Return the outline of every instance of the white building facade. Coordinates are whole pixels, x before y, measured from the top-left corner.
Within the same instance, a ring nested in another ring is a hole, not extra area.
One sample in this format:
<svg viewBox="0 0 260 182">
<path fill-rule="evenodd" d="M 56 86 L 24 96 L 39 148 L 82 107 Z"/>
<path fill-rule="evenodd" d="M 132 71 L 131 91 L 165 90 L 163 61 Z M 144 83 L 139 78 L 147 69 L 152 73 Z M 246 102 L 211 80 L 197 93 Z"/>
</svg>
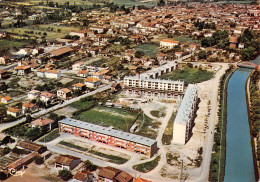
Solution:
<svg viewBox="0 0 260 182">
<path fill-rule="evenodd" d="M 142 97 L 154 99 L 165 100 L 180 100 L 182 96 L 184 87 L 184 82 L 182 81 L 163 80 L 161 79 L 149 79 L 139 76 L 128 76 L 124 78 L 124 94 L 128 96 L 138 97 Z"/>
<path fill-rule="evenodd" d="M 197 86 L 193 84 L 189 84 L 186 91 L 180 106 L 178 112 L 174 121 L 173 138 L 173 139 L 172 143 L 180 145 L 185 145 L 186 143 L 189 139 L 191 135 L 192 127 L 195 118 L 195 114 L 197 109 L 198 95 L 198 88 Z"/>
</svg>

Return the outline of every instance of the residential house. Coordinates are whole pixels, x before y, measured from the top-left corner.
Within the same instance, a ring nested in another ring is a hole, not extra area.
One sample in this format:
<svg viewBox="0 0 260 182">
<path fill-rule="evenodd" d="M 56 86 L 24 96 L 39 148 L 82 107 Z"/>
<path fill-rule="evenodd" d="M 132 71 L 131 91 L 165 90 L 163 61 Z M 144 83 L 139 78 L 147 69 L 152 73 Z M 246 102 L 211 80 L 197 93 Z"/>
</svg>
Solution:
<svg viewBox="0 0 260 182">
<path fill-rule="evenodd" d="M 19 141 L 17 145 L 19 147 L 23 148 L 32 152 L 36 152 L 40 154 L 41 154 L 47 151 L 47 147 L 43 145 L 38 144 L 28 141 Z"/>
<path fill-rule="evenodd" d="M 89 30 L 81 30 L 77 31 L 73 30 L 69 33 L 69 35 L 74 36 L 80 36 L 78 37 L 83 38 L 87 37 L 87 31 Z"/>
<path fill-rule="evenodd" d="M 232 48 L 237 48 L 238 42 L 238 37 L 232 36 L 231 36 L 229 40 L 230 46 Z"/>
<path fill-rule="evenodd" d="M 61 88 L 63 89 L 59 89 L 57 92 L 57 97 L 64 99 L 65 99 L 69 98 L 72 94 L 70 89 L 66 88 Z"/>
<path fill-rule="evenodd" d="M 1 98 L 1 103 L 6 104 L 10 104 L 8 103 L 12 102 L 13 99 L 11 98 L 13 97 L 7 96 Z"/>
<path fill-rule="evenodd" d="M 84 70 L 80 70 L 82 71 L 78 71 L 77 76 L 81 77 L 85 77 L 84 78 L 88 76 L 88 71 Z"/>
<path fill-rule="evenodd" d="M 55 96 L 56 95 L 48 92 L 41 92 L 40 96 L 40 100 L 46 103 L 50 102 L 48 103 L 50 103 L 54 100 Z"/>
<path fill-rule="evenodd" d="M 32 127 L 39 127 L 42 129 L 40 130 L 47 131 L 52 130 L 57 126 L 57 122 L 53 121 L 55 120 L 49 119 L 37 119 L 31 122 Z"/>
<path fill-rule="evenodd" d="M 31 90 L 28 94 L 28 99 L 31 100 L 37 99 L 41 93 L 40 91 L 36 90 Z"/>
<path fill-rule="evenodd" d="M 10 58 L 7 56 L 2 56 L 4 57 L 0 57 L 0 64 L 6 65 L 11 62 Z"/>
<path fill-rule="evenodd" d="M 31 71 L 31 66 L 26 66 L 22 65 L 15 68 L 16 72 L 17 70 L 17 75 L 25 75 L 30 73 Z"/>
<path fill-rule="evenodd" d="M 73 85 L 72 84 L 72 88 L 75 92 L 75 90 L 83 91 L 86 91 L 86 85 L 82 83 L 77 83 Z"/>
<path fill-rule="evenodd" d="M 45 76 L 46 78 L 57 79 L 61 78 L 61 71 L 51 70 L 46 70 L 45 72 Z"/>
<path fill-rule="evenodd" d="M 85 69 L 85 64 L 83 62 L 79 62 L 72 65 L 72 70 L 75 71 L 81 70 Z"/>
<path fill-rule="evenodd" d="M 88 171 L 79 171 L 73 176 L 73 180 L 72 178 L 71 182 L 93 182 L 93 180 L 94 178 L 92 173 Z"/>
<path fill-rule="evenodd" d="M 60 154 L 56 160 L 55 163 L 55 167 L 58 168 L 70 170 L 72 170 L 76 167 L 81 163 L 81 159 L 80 158 L 69 155 L 62 155 Z"/>
<path fill-rule="evenodd" d="M 124 171 L 120 172 L 115 178 L 116 182 L 133 182 L 133 176 L 132 176 L 126 172 Z"/>
<path fill-rule="evenodd" d="M 87 80 L 86 78 L 84 82 L 86 86 L 87 87 L 92 88 L 96 88 L 101 84 L 101 80 L 96 78 L 87 78 Z"/>
<path fill-rule="evenodd" d="M 27 102 L 29 103 L 24 103 L 22 107 L 23 112 L 24 114 L 33 112 L 37 110 L 37 105 L 33 103 Z"/>
<path fill-rule="evenodd" d="M 103 182 L 114 182 L 117 180 L 115 179 L 118 174 L 122 172 L 121 170 L 111 167 L 103 167 L 103 169 L 102 167 L 98 173 L 98 181 Z"/>
<path fill-rule="evenodd" d="M 179 44 L 179 41 L 175 41 L 164 39 L 165 40 L 161 40 L 160 43 L 160 47 L 171 49 L 175 48 L 173 47 Z"/>
<path fill-rule="evenodd" d="M 22 110 L 20 109 L 15 108 L 11 107 L 9 109 L 8 107 L 7 113 L 8 115 L 12 115 L 14 117 L 18 117 L 22 115 Z"/>
</svg>

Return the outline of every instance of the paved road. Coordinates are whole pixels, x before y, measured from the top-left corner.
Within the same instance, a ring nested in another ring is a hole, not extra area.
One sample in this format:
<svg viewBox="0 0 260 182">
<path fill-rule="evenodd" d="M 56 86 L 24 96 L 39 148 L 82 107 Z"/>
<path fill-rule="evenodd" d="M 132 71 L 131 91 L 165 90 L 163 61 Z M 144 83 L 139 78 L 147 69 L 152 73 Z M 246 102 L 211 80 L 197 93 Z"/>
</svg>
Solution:
<svg viewBox="0 0 260 182">
<path fill-rule="evenodd" d="M 69 100 L 66 100 L 63 104 L 59 104 L 52 107 L 48 109 L 45 109 L 31 115 L 33 117 L 38 117 L 54 110 L 56 110 L 60 108 L 68 105 L 72 103 L 81 99 L 82 98 L 96 94 L 96 93 L 104 91 L 109 89 L 112 87 L 109 85 L 105 86 L 103 86 L 93 91 L 80 96 Z M 10 123 L 0 124 L 0 131 L 5 130 L 7 128 L 11 127 L 24 121 L 25 121 L 25 117 L 22 118 L 16 121 Z"/>
</svg>

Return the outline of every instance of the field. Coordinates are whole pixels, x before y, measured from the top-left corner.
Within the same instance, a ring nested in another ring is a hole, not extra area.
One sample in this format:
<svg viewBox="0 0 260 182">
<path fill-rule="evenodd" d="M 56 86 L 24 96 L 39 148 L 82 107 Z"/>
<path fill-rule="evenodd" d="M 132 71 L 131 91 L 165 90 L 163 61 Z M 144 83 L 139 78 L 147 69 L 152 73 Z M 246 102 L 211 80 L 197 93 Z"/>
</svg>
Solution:
<svg viewBox="0 0 260 182">
<path fill-rule="evenodd" d="M 107 127 L 112 126 L 116 129 L 124 131 L 129 131 L 129 130 L 133 123 L 136 119 L 138 115 L 138 113 L 136 113 L 128 111 L 121 109 L 112 108 L 108 108 L 100 106 L 96 106 L 90 110 L 88 110 L 79 114 L 75 116 L 75 119 L 77 119 L 88 122 L 100 125 Z"/>
<path fill-rule="evenodd" d="M 211 79 L 214 75 L 214 73 L 206 70 L 203 70 L 199 68 L 192 68 L 186 67 L 182 70 L 177 70 L 173 72 L 166 74 L 160 77 L 162 79 L 178 80 L 182 80 L 186 83 L 184 84 L 187 85 L 193 83 L 197 83 L 205 81 Z"/>
<path fill-rule="evenodd" d="M 41 138 L 38 140 L 41 142 L 49 142 L 55 139 L 60 136 L 59 131 L 59 129 L 56 129 L 52 131 Z"/>
<path fill-rule="evenodd" d="M 30 25 L 22 28 L 13 28 L 3 29 L 6 31 L 11 33 L 15 33 L 22 37 L 40 38 L 43 36 L 47 37 L 45 38 L 50 40 L 52 39 L 61 38 L 62 38 L 72 30 L 78 30 L 78 28 L 73 27 L 69 27 L 53 25 Z"/>
<path fill-rule="evenodd" d="M 154 160 L 147 162 L 143 163 L 133 166 L 134 169 L 140 172 L 142 172 L 146 173 L 152 170 L 157 166 L 159 161 L 160 161 L 160 156 L 156 157 Z"/>
<path fill-rule="evenodd" d="M 140 51 L 145 52 L 143 53 L 147 56 L 154 56 L 160 52 L 158 48 L 160 46 L 156 43 L 150 42 L 151 43 L 146 43 L 138 46 L 133 49 L 137 49 L 135 50 Z"/>
<path fill-rule="evenodd" d="M 149 7 L 156 6 L 157 1 L 153 0 L 141 0 L 143 1 L 139 0 L 112 0 L 113 3 L 118 5 L 120 6 L 125 5 L 126 7 L 130 7 L 142 5 Z"/>
<path fill-rule="evenodd" d="M 0 50 L 7 49 L 20 48 L 26 45 L 27 43 L 28 45 L 28 42 L 22 41 L 17 41 L 11 40 L 13 41 L 5 40 L 0 40 Z"/>
</svg>

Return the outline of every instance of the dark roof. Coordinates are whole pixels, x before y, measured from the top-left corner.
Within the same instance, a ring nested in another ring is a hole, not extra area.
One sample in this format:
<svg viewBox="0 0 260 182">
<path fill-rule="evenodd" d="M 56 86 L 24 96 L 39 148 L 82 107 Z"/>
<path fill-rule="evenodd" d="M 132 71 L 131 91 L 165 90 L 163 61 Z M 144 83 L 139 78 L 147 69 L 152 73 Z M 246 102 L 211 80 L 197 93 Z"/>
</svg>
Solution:
<svg viewBox="0 0 260 182">
<path fill-rule="evenodd" d="M 18 143 L 18 147 L 19 146 L 23 148 L 38 152 L 41 148 L 46 148 L 46 146 L 37 144 L 32 142 L 26 141 L 21 141 Z"/>
<path fill-rule="evenodd" d="M 69 166 L 73 161 L 74 160 L 79 160 L 80 158 L 69 155 L 59 155 L 57 159 L 56 158 L 56 163 L 57 163 Z"/>
<path fill-rule="evenodd" d="M 116 180 L 120 182 L 130 182 L 133 178 L 133 176 L 132 176 L 126 172 L 124 171 L 122 172 L 115 177 Z"/>
<path fill-rule="evenodd" d="M 111 167 L 103 167 L 105 168 L 101 168 L 98 174 L 98 176 L 100 176 L 107 179 L 111 179 L 111 180 L 115 178 L 117 174 L 118 174 L 122 171 L 121 170 Z"/>
<path fill-rule="evenodd" d="M 62 55 L 66 53 L 72 52 L 74 50 L 72 48 L 68 47 L 64 47 L 62 48 L 61 48 L 51 52 L 49 53 L 52 54 L 54 56 L 58 56 Z"/>
</svg>

